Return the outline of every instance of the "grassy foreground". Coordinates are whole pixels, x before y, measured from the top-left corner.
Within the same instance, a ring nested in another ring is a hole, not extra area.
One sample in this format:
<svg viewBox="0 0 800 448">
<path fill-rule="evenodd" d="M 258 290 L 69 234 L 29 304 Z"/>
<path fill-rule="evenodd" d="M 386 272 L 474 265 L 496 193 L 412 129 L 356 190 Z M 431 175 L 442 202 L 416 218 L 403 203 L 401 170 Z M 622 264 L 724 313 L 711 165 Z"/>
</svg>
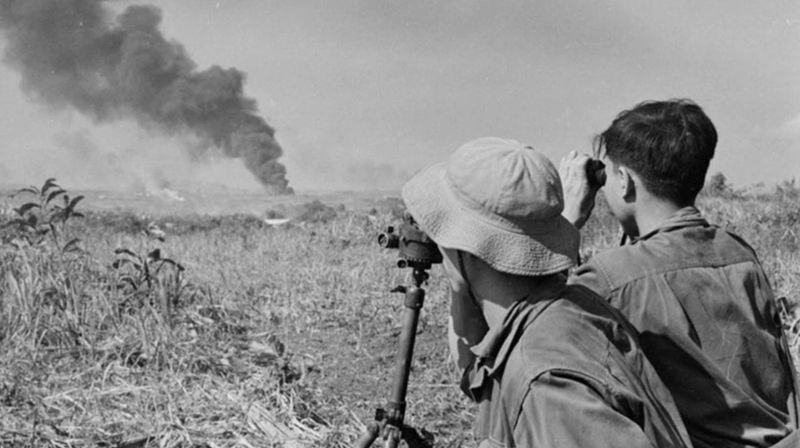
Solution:
<svg viewBox="0 0 800 448">
<path fill-rule="evenodd" d="M 314 202 L 292 210 L 290 223 L 272 227 L 262 220 L 284 214 L 265 209 L 262 216 L 138 215 L 132 212 L 90 211 L 92 207 L 52 186 L 31 192 L 0 218 L 4 224 L 0 249 L 0 446 L 211 447 L 350 447 L 388 397 L 402 315 L 402 296 L 387 292 L 396 285 L 406 283 L 407 272 L 394 267 L 394 254 L 377 247 L 376 234 L 397 221 L 401 205 L 390 199 L 345 209 Z M 433 268 L 420 321 L 407 410 L 408 423 L 434 433 L 438 446 L 476 446 L 470 431 L 474 408 L 457 390 L 458 374 L 448 360 L 446 341 L 446 285 L 439 268 Z M 800 202 L 795 195 L 773 194 L 747 198 L 727 194 L 702 198 L 700 206 L 710 220 L 735 231 L 756 247 L 778 295 L 800 299 Z M 583 253 L 587 257 L 618 242 L 618 228 L 601 203 L 584 233 Z M 786 319 L 792 334 L 800 332 L 794 313 Z M 38 204 L 22 211 L 22 203 Z"/>
</svg>

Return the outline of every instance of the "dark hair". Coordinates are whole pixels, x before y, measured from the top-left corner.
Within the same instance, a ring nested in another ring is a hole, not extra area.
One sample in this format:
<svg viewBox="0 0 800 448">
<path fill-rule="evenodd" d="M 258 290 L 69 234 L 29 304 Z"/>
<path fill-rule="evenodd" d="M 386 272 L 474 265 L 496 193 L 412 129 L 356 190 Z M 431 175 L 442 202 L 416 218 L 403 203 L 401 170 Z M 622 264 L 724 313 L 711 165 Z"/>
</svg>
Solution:
<svg viewBox="0 0 800 448">
<path fill-rule="evenodd" d="M 608 129 L 595 138 L 596 155 L 603 151 L 612 162 L 629 168 L 641 177 L 646 189 L 655 196 L 672 201 L 680 205 L 690 205 L 704 185 L 705 176 L 717 143 L 717 132 L 712 122 L 698 105 L 687 99 L 643 102 L 619 114 Z"/>
</svg>

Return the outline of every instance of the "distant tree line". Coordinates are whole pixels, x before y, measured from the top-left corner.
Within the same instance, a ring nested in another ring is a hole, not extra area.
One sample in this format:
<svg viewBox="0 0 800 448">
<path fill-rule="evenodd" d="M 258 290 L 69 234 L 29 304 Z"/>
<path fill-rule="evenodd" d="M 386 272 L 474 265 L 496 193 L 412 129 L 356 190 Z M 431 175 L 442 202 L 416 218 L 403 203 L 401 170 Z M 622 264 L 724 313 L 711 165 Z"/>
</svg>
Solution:
<svg viewBox="0 0 800 448">
<path fill-rule="evenodd" d="M 790 179 L 779 182 L 772 188 L 767 188 L 763 182 L 755 184 L 749 187 L 742 189 L 736 189 L 728 181 L 725 175 L 721 172 L 717 172 L 709 177 L 703 190 L 701 195 L 712 197 L 719 197 L 731 199 L 756 198 L 774 200 L 800 200 L 800 185 L 794 177 Z"/>
</svg>

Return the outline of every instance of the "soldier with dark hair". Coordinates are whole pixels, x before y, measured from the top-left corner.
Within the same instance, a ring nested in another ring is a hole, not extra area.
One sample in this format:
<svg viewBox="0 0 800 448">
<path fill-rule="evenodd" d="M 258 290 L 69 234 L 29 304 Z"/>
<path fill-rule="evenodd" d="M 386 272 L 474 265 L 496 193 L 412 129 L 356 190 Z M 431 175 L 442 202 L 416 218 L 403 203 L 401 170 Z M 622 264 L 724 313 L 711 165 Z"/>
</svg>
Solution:
<svg viewBox="0 0 800 448">
<path fill-rule="evenodd" d="M 592 288 L 622 312 L 640 332 L 643 350 L 674 397 L 695 447 L 771 447 L 797 428 L 797 405 L 791 358 L 777 315 L 772 289 L 753 249 L 737 236 L 707 222 L 694 205 L 718 142 L 715 126 L 698 105 L 686 99 L 643 103 L 618 115 L 609 128 L 597 137 L 595 152 L 606 161 L 605 198 L 614 217 L 619 221 L 630 243 L 598 254 L 577 269 L 570 282 Z M 564 216 L 580 229 L 589 217 L 597 190 L 586 178 L 588 156 L 572 153 L 560 164 L 566 204 Z"/>
</svg>

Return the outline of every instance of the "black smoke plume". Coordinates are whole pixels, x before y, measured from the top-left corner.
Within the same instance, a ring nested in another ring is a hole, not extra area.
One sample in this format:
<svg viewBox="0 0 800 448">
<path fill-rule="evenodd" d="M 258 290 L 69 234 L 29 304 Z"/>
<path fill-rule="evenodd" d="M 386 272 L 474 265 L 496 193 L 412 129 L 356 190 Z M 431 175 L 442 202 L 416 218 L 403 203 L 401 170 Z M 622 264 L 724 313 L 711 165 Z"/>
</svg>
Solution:
<svg viewBox="0 0 800 448">
<path fill-rule="evenodd" d="M 144 127 L 172 134 L 189 133 L 199 137 L 204 144 L 219 147 L 227 157 L 241 158 L 245 165 L 268 190 L 277 193 L 290 193 L 284 165 L 277 161 L 283 152 L 274 137 L 274 130 L 257 113 L 256 101 L 243 95 L 244 74 L 234 68 L 211 67 L 201 71 L 178 42 L 166 40 L 160 31 L 161 11 L 153 6 L 130 6 L 116 17 L 103 4 L 103 0 L 0 0 L 0 26 L 7 40 L 4 60 L 22 73 L 22 86 L 26 93 L 53 107 L 71 107 L 99 122 L 133 118 Z"/>
</svg>

